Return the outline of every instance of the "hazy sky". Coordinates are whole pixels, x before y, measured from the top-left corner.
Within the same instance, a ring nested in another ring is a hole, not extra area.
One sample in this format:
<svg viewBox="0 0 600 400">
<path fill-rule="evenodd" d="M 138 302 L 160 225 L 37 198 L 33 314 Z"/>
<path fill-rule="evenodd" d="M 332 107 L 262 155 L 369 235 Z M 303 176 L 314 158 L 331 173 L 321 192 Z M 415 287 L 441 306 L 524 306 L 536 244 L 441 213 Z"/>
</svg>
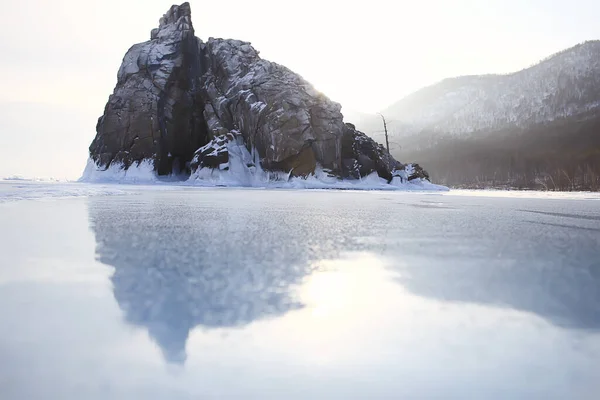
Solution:
<svg viewBox="0 0 600 400">
<path fill-rule="evenodd" d="M 372 112 L 382 109 L 413 91 L 447 77 L 468 74 L 511 72 L 526 67 L 555 52 L 589 39 L 600 39 L 600 0 L 509 0 L 333 1 L 323 0 L 292 3 L 266 0 L 241 0 L 217 1 L 191 0 L 196 35 L 205 40 L 211 36 L 250 40 L 264 58 L 280 63 L 299 73 L 332 99 L 343 104 L 345 110 Z M 75 179 L 80 175 L 87 157 L 87 148 L 95 134 L 95 124 L 116 82 L 116 73 L 124 54 L 132 44 L 149 39 L 150 31 L 173 2 L 161 0 L 32 0 L 19 2 L 2 0 L 3 19 L 0 29 L 0 76 L 2 80 L 0 95 L 0 177 L 15 174 Z"/>
</svg>

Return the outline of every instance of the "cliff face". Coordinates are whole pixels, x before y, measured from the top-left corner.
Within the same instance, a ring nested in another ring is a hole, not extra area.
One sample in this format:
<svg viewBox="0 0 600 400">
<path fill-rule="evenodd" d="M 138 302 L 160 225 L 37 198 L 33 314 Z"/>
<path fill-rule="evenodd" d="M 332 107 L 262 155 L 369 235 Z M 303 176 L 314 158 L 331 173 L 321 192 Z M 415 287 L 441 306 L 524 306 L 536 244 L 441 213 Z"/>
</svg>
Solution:
<svg viewBox="0 0 600 400">
<path fill-rule="evenodd" d="M 160 174 L 168 174 L 191 158 L 195 150 L 207 140 L 207 132 L 202 113 L 203 104 L 198 95 L 200 68 L 199 40 L 194 36 L 189 3 L 181 6 L 174 6 L 161 18 L 159 27 L 152 31 L 150 41 L 135 45 L 128 51 L 118 72 L 118 82 L 97 125 L 97 135 L 90 147 L 90 155 L 99 166 L 106 167 L 113 163 L 122 163 L 125 168 L 147 159 L 153 160 L 155 170 Z"/>
<path fill-rule="evenodd" d="M 350 125 L 344 123 L 340 105 L 331 101 L 298 75 L 283 66 L 261 59 L 255 49 L 248 43 L 236 40 L 213 39 L 203 42 L 194 36 L 190 6 L 185 3 L 169 10 L 160 21 L 159 27 L 153 30 L 149 41 L 134 45 L 127 53 L 119 70 L 117 85 L 97 126 L 97 135 L 90 147 L 90 156 L 100 170 L 119 164 L 125 169 L 144 161 L 151 161 L 158 175 L 194 171 L 200 168 L 218 168 L 228 161 L 228 148 L 226 142 L 234 141 L 243 145 L 264 170 L 285 172 L 295 176 L 309 176 L 319 165 L 340 178 L 358 178 L 376 172 L 390 182 L 394 176 L 407 177 L 403 165 L 396 161 L 382 147 Z M 220 149 L 218 154 L 210 150 L 214 143 Z"/>
</svg>

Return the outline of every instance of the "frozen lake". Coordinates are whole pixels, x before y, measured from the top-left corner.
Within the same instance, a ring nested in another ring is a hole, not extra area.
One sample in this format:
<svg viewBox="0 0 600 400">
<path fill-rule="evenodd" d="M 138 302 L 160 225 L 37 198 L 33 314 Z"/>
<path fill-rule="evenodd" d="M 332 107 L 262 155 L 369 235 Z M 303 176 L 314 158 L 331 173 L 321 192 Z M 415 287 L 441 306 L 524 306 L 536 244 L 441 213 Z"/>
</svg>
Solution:
<svg viewBox="0 0 600 400">
<path fill-rule="evenodd" d="M 536 398 L 596 399 L 600 390 L 600 199 L 598 195 L 485 192 L 426 193 L 217 189 L 181 187 L 106 186 L 3 182 L 0 187 L 0 399 L 184 399 L 217 398 L 271 399 L 431 398 L 529 399 Z"/>
</svg>

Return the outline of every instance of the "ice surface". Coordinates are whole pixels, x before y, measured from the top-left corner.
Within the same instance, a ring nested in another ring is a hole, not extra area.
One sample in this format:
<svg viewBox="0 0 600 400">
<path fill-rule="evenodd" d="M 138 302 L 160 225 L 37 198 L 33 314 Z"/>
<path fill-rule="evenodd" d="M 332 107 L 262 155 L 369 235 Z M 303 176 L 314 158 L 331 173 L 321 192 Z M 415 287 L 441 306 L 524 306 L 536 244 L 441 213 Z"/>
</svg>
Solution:
<svg viewBox="0 0 600 400">
<path fill-rule="evenodd" d="M 448 193 L 453 196 L 480 197 L 518 198 L 537 199 L 573 200 L 600 200 L 600 192 L 566 192 L 544 191 L 503 190 L 462 190 L 454 189 Z"/>
<path fill-rule="evenodd" d="M 25 399 L 128 399 L 185 400 L 207 398 L 364 399 L 415 398 L 482 399 L 595 399 L 600 388 L 598 369 L 600 362 L 600 210 L 595 201 L 585 201 L 469 196 L 443 192 L 407 192 L 222 189 L 157 185 L 94 185 L 75 183 L 64 186 L 118 188 L 128 195 L 90 197 L 56 201 L 23 201 L 0 205 L 0 396 L 2 400 Z M 33 183 L 24 185 L 52 188 L 52 184 Z M 12 187 L 21 183 L 0 183 Z"/>
<path fill-rule="evenodd" d="M 334 186 L 327 182 L 330 177 L 323 173 L 322 179 L 306 180 L 293 180 L 289 182 L 270 182 L 270 186 L 262 185 L 260 181 L 254 186 L 246 187 L 238 185 L 225 185 L 230 175 L 219 175 L 216 170 L 212 176 L 198 182 L 189 182 L 173 180 L 140 180 L 127 182 L 106 180 L 94 183 L 84 182 L 55 182 L 28 180 L 0 181 L 0 203 L 12 202 L 20 200 L 51 199 L 132 194 L 140 192 L 165 191 L 176 191 L 186 187 L 199 189 L 222 188 L 229 187 L 233 189 L 285 189 L 290 190 L 319 189 L 376 190 L 398 190 L 388 185 L 375 175 L 370 176 L 358 182 L 342 182 L 336 181 Z M 600 193 L 580 192 L 505 191 L 501 190 L 431 190 L 427 187 L 423 188 L 416 184 L 408 190 L 403 185 L 399 191 L 413 192 L 417 193 L 422 192 L 454 197 L 475 197 L 529 199 L 570 200 L 593 200 L 600 201 Z"/>
<path fill-rule="evenodd" d="M 39 177 L 27 177 L 20 175 L 12 175 L 6 177 L 0 178 L 0 181 L 11 181 L 34 182 L 66 182 L 66 180 L 63 180 L 50 177 L 51 178 Z"/>
<path fill-rule="evenodd" d="M 0 204 L 3 203 L 25 200 L 58 199 L 95 196 L 106 196 L 121 195 L 127 193 L 123 190 L 116 187 L 109 187 L 105 185 L 94 185 L 71 183 L 54 183 L 31 181 L 4 181 L 0 183 Z"/>
</svg>

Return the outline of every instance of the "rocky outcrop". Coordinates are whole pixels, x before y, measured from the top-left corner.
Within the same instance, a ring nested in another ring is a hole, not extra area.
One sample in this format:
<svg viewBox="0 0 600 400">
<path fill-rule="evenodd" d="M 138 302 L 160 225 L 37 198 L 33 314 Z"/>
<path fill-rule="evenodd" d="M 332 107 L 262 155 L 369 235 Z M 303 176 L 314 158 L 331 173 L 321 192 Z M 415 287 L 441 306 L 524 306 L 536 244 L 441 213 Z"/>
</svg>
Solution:
<svg viewBox="0 0 600 400">
<path fill-rule="evenodd" d="M 342 143 L 343 155 L 343 177 L 350 178 L 358 178 L 369 175 L 374 172 L 390 182 L 394 176 L 400 176 L 403 180 L 405 176 L 398 173 L 406 167 L 394 159 L 385 149 L 382 145 L 378 144 L 372 139 L 365 134 L 356 130 L 354 125 L 348 123 L 345 127 Z"/>
<path fill-rule="evenodd" d="M 126 54 L 119 72 L 117 85 L 97 126 L 97 135 L 90 148 L 91 157 L 100 168 L 108 168 L 111 164 L 120 163 L 125 168 L 145 160 L 152 160 L 156 172 L 161 176 L 182 170 L 189 173 L 202 168 L 225 169 L 232 149 L 259 165 L 254 165 L 266 171 L 280 171 L 295 176 L 308 176 L 321 167 L 341 178 L 359 178 L 375 172 L 389 181 L 405 167 L 391 157 L 385 149 L 349 124 L 344 124 L 340 105 L 318 92 L 304 79 L 283 66 L 260 58 L 258 53 L 248 42 L 211 38 L 205 43 L 194 36 L 189 3 L 173 6 L 160 21 L 159 27 L 151 32 L 151 40 L 134 46 Z M 241 144 L 247 151 L 235 147 Z"/>
</svg>

